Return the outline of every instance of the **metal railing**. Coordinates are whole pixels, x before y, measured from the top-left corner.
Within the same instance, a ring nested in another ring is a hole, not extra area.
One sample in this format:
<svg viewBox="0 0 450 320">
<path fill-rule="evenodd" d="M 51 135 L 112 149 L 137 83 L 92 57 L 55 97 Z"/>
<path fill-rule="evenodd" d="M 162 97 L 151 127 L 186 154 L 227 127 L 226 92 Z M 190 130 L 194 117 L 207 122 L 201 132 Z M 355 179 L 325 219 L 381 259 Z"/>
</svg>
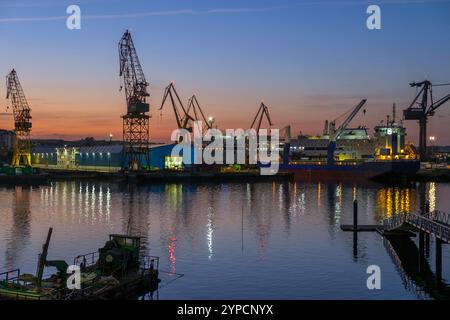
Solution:
<svg viewBox="0 0 450 320">
<path fill-rule="evenodd" d="M 408 220 L 407 223 L 412 225 L 416 227 L 421 230 L 433 235 L 441 240 L 445 242 L 450 243 L 450 226 L 442 223 L 442 222 L 431 219 L 425 216 L 415 214 L 411 214 L 411 216 Z"/>
<path fill-rule="evenodd" d="M 159 257 L 155 256 L 143 256 L 140 262 L 141 264 L 141 268 L 145 270 L 154 268 L 152 269 L 155 270 L 159 270 Z"/>
<path fill-rule="evenodd" d="M 74 265 L 81 266 L 79 267 L 83 266 L 84 268 L 89 267 L 96 264 L 98 260 L 99 256 L 99 252 L 97 251 L 95 252 L 88 253 L 86 254 L 80 255 L 74 258 Z"/>
<path fill-rule="evenodd" d="M 423 231 L 433 235 L 441 240 L 445 242 L 450 243 L 450 215 L 446 213 L 438 211 L 435 211 L 424 214 L 416 213 L 412 213 L 406 214 L 404 213 L 396 215 L 390 218 L 383 221 L 384 230 L 388 231 L 396 229 L 400 227 L 405 223 L 415 227 Z"/>
<path fill-rule="evenodd" d="M 448 214 L 444 212 L 436 210 L 423 215 L 426 217 L 430 219 L 445 225 L 449 225 L 450 227 L 450 214 Z"/>
<path fill-rule="evenodd" d="M 0 281 L 10 282 L 14 282 L 19 283 L 20 279 L 20 269 L 15 269 L 0 273 Z"/>
</svg>

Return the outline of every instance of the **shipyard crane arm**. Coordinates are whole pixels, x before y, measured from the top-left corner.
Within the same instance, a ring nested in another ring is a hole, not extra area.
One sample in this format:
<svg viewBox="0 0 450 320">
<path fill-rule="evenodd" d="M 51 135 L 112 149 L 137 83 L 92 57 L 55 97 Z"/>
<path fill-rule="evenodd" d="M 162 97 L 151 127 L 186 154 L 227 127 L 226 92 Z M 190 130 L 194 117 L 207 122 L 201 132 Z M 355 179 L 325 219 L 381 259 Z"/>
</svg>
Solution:
<svg viewBox="0 0 450 320">
<path fill-rule="evenodd" d="M 184 106 L 174 86 L 172 81 L 165 89 L 161 106 L 158 110 L 162 110 L 168 98 L 170 99 L 175 116 L 178 128 L 192 130 L 192 126 L 188 126 L 190 121 L 192 122 L 196 120 L 188 113 L 188 112 Z"/>
<path fill-rule="evenodd" d="M 434 115 L 435 110 L 445 103 L 450 100 L 450 94 L 447 95 L 435 102 L 430 106 L 427 112 L 427 115 Z"/>
<path fill-rule="evenodd" d="M 128 109 L 128 113 L 143 113 L 149 111 L 149 106 L 146 102 L 146 99 L 149 95 L 147 88 L 149 84 L 146 80 L 134 46 L 130 31 L 127 30 L 124 34 L 119 43 L 120 72 L 120 76 L 123 77 L 123 81 Z"/>
<path fill-rule="evenodd" d="M 403 111 L 405 120 L 419 120 L 419 146 L 420 158 L 422 161 L 427 160 L 428 156 L 427 143 L 427 125 L 428 117 L 433 116 L 436 110 L 450 99 L 450 94 L 447 95 L 435 102 L 433 98 L 433 86 L 445 86 L 450 84 L 441 84 L 433 85 L 430 81 L 426 80 L 418 83 L 414 82 L 410 83 L 411 87 L 421 88 L 416 95 L 409 107 Z M 418 103 L 420 97 L 422 98 Z"/>
<path fill-rule="evenodd" d="M 16 141 L 14 145 L 12 160 L 11 162 L 12 166 L 17 167 L 23 164 L 26 166 L 31 166 L 31 150 L 30 133 L 32 125 L 31 120 L 31 110 L 26 98 L 18 77 L 16 72 L 14 69 L 7 75 L 6 80 L 7 94 L 6 98 L 10 100 L 13 111 L 14 123 L 14 129 L 16 136 Z"/>
<path fill-rule="evenodd" d="M 364 105 L 366 103 L 367 99 L 362 99 L 359 103 L 359 104 L 355 106 L 347 117 L 336 131 L 330 133 L 328 148 L 327 153 L 327 163 L 330 165 L 334 163 L 334 154 L 336 147 L 336 141 L 344 131 L 347 127 L 348 125 Z"/>
<path fill-rule="evenodd" d="M 195 93 L 190 99 L 189 97 L 188 103 L 187 114 L 192 114 L 193 112 L 193 116 L 196 121 L 200 121 L 199 120 L 204 122 L 204 128 L 205 130 L 213 128 L 212 127 L 212 118 L 207 119 L 204 114 L 202 109 L 197 99 Z"/>
<path fill-rule="evenodd" d="M 7 75 L 6 80 L 7 94 L 6 99 L 10 99 L 15 123 L 15 130 L 24 130 L 29 131 L 31 128 L 31 110 L 25 97 L 25 95 L 16 72 L 14 69 Z"/>
<path fill-rule="evenodd" d="M 348 116 L 334 133 L 330 133 L 330 141 L 335 142 L 340 136 L 342 134 L 349 124 L 364 105 L 366 103 L 367 99 L 362 99 L 355 107 Z"/>
<path fill-rule="evenodd" d="M 265 102 L 261 102 L 261 104 L 255 117 L 250 127 L 252 129 L 256 129 L 256 132 L 260 132 L 259 131 L 261 127 L 262 121 L 264 117 L 265 116 L 270 126 L 274 125 L 273 124 L 271 120 L 268 108 L 264 103 Z M 257 123 L 256 128 L 254 128 L 255 124 L 256 123 Z"/>
<path fill-rule="evenodd" d="M 410 83 L 410 87 L 417 87 L 421 88 L 413 100 L 409 107 L 405 111 L 405 115 L 409 110 L 413 109 L 413 112 L 419 112 L 421 111 L 423 115 L 427 117 L 429 116 L 433 116 L 436 109 L 438 108 L 450 99 L 450 94 L 443 97 L 437 101 L 434 101 L 433 94 L 433 86 L 449 85 L 450 84 L 433 85 L 430 81 L 426 80 L 418 83 L 414 82 Z M 422 96 L 421 103 L 417 103 L 421 95 Z M 428 105 L 429 100 L 430 104 Z M 416 105 L 420 105 L 417 107 Z"/>
</svg>

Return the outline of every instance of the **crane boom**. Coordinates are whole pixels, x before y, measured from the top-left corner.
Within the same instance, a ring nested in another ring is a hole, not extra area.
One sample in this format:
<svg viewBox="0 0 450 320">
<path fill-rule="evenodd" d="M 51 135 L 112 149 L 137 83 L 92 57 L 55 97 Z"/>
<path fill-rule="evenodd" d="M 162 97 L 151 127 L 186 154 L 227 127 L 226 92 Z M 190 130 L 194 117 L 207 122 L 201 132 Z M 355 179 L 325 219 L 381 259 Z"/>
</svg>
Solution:
<svg viewBox="0 0 450 320">
<path fill-rule="evenodd" d="M 445 103 L 450 100 L 450 94 L 447 95 L 435 102 L 433 98 L 433 85 L 430 81 L 426 80 L 418 83 L 414 82 L 410 83 L 411 87 L 421 88 L 411 103 L 408 108 L 403 111 L 405 120 L 419 120 L 419 145 L 420 159 L 423 161 L 427 160 L 428 156 L 427 151 L 427 125 L 428 117 L 433 116 L 436 110 Z M 435 86 L 450 85 L 448 84 L 439 84 Z M 422 99 L 418 103 L 420 96 Z"/>
<path fill-rule="evenodd" d="M 271 120 L 268 108 L 269 107 L 265 105 L 264 102 L 261 102 L 261 104 L 256 115 L 255 116 L 251 125 L 250 128 L 253 129 L 255 125 L 255 123 L 257 123 L 256 128 L 255 127 L 257 133 L 258 133 L 261 127 L 262 121 L 264 117 L 265 116 L 270 126 L 274 125 L 273 124 Z"/>
<path fill-rule="evenodd" d="M 330 140 L 335 142 L 340 136 L 342 134 L 349 124 L 364 105 L 366 103 L 367 99 L 363 99 L 358 103 L 360 104 L 356 105 L 349 115 L 343 122 L 340 126 L 334 133 L 330 133 Z"/>
<path fill-rule="evenodd" d="M 14 69 L 6 76 L 6 83 L 7 93 L 6 98 L 10 100 L 13 111 L 14 123 L 14 130 L 16 135 L 16 139 L 14 147 L 12 162 L 12 166 L 17 167 L 23 164 L 26 166 L 31 166 L 31 150 L 30 133 L 32 125 L 31 118 L 31 109 L 27 101 L 16 71 Z"/>
<path fill-rule="evenodd" d="M 188 111 L 184 106 L 176 90 L 173 82 L 171 82 L 165 89 L 161 106 L 158 110 L 162 110 L 168 98 L 170 99 L 175 116 L 178 128 L 181 129 L 186 129 L 192 132 L 192 124 L 196 119 L 190 115 L 189 115 Z"/>
<path fill-rule="evenodd" d="M 119 52 L 120 72 L 119 76 L 123 78 L 123 86 L 125 89 L 125 95 L 127 106 L 127 113 L 122 116 L 123 120 L 123 131 L 124 155 L 122 167 L 128 169 L 135 171 L 139 170 L 146 165 L 150 165 L 149 156 L 149 120 L 150 116 L 148 114 L 150 107 L 146 100 L 149 95 L 147 88 L 150 84 L 146 81 L 131 35 L 128 29 L 123 35 L 118 45 Z"/>
<path fill-rule="evenodd" d="M 128 112 L 135 113 L 143 113 L 149 111 L 149 104 L 146 103 L 146 99 L 149 95 L 146 88 L 150 85 L 146 80 L 131 36 L 131 33 L 127 30 L 124 34 L 119 44 L 120 70 L 120 76 L 123 77 L 123 81 L 125 90 L 125 94 L 128 108 Z"/>
<path fill-rule="evenodd" d="M 191 110 L 196 121 L 200 121 L 199 120 L 204 122 L 204 130 L 207 130 L 212 128 L 212 118 L 208 119 L 206 118 L 195 94 L 190 98 L 189 97 L 188 104 L 187 113 L 190 114 Z"/>
<path fill-rule="evenodd" d="M 364 105 L 366 103 L 367 99 L 362 99 L 355 107 L 348 116 L 343 122 L 337 130 L 333 132 L 330 132 L 330 136 L 329 140 L 327 156 L 327 162 L 329 165 L 334 163 L 334 152 L 336 148 L 336 141 L 344 131 L 347 127 L 348 125 Z"/>
</svg>

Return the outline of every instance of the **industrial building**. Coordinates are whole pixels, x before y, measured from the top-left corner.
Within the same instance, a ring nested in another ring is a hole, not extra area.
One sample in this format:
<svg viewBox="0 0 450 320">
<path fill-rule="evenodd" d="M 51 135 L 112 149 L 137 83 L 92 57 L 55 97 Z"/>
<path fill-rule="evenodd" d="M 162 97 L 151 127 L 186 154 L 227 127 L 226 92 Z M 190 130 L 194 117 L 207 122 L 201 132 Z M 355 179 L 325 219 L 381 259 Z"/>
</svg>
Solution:
<svg viewBox="0 0 450 320">
<path fill-rule="evenodd" d="M 58 169 L 109 172 L 116 172 L 120 170 L 125 159 L 122 145 L 100 145 L 102 146 L 65 147 L 56 147 L 38 146 L 32 149 L 32 165 L 36 167 Z M 172 170 L 183 169 L 182 157 L 170 157 L 174 144 L 162 144 L 160 145 L 150 145 L 149 151 L 150 165 L 150 169 L 159 170 L 168 169 Z"/>
<path fill-rule="evenodd" d="M 0 164 L 3 163 L 9 163 L 11 160 L 12 151 L 13 149 L 16 137 L 14 131 L 12 131 L 0 129 Z"/>
</svg>

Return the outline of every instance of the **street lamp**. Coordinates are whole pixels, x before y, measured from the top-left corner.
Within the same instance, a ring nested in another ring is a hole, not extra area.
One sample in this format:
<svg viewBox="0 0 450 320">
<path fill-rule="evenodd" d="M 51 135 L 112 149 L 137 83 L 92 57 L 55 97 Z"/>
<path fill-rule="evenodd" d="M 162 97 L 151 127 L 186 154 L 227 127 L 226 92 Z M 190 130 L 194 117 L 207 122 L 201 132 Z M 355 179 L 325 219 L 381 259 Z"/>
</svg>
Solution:
<svg viewBox="0 0 450 320">
<path fill-rule="evenodd" d="M 429 140 L 431 144 L 431 157 L 434 153 L 434 141 L 436 140 L 435 136 L 429 136 Z"/>
<path fill-rule="evenodd" d="M 212 126 L 215 121 L 215 119 L 211 116 L 207 118 L 209 126 L 210 127 L 212 128 Z"/>
</svg>

